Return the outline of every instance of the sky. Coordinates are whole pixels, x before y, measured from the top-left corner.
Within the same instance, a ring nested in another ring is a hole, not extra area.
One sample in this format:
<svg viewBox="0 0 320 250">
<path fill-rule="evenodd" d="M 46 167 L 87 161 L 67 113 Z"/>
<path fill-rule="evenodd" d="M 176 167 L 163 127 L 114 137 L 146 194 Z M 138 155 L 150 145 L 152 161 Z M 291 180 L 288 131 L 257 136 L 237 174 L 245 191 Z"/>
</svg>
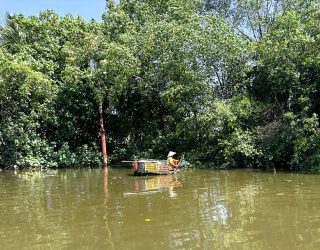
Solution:
<svg viewBox="0 0 320 250">
<path fill-rule="evenodd" d="M 41 10 L 48 9 L 52 9 L 60 15 L 64 15 L 68 13 L 72 14 L 74 16 L 79 16 L 83 17 L 86 21 L 90 21 L 93 17 L 97 22 L 102 20 L 101 16 L 105 10 L 105 0 L 0 0 L 0 15 L 4 16 L 3 15 L 7 12 L 11 14 L 16 14 L 20 13 L 27 16 L 34 15 L 38 15 Z"/>
</svg>

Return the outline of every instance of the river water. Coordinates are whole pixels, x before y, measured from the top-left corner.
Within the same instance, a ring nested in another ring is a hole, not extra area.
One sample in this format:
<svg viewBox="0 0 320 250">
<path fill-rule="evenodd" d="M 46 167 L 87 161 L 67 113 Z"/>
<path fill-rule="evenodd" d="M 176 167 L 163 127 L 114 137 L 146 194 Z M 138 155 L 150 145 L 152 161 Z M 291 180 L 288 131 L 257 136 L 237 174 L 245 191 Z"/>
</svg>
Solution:
<svg viewBox="0 0 320 250">
<path fill-rule="evenodd" d="M 216 171 L 204 170 L 187 170 L 175 175 L 141 177 L 133 176 L 131 169 L 111 169 L 89 169 L 60 170 L 30 175 L 22 173 L 0 172 L 0 249 L 214 249 L 320 249 L 320 176 L 280 173 L 274 174 L 243 170 Z"/>
</svg>

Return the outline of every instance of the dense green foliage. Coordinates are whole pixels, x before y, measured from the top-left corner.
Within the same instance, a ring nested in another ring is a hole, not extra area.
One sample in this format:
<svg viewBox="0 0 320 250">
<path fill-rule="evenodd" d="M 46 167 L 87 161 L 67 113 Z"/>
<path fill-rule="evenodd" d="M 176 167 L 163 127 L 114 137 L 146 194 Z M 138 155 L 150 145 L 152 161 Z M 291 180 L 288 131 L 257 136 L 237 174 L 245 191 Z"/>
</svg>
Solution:
<svg viewBox="0 0 320 250">
<path fill-rule="evenodd" d="M 97 165 L 100 161 L 98 104 L 103 103 L 107 136 L 109 159 L 114 162 L 141 157 L 151 157 L 164 158 L 168 150 L 174 150 L 198 166 L 204 165 L 221 168 L 230 167 L 280 167 L 286 170 L 293 169 L 305 172 L 320 173 L 320 134 L 319 123 L 320 103 L 320 8 L 318 1 L 284 0 L 232 0 L 228 1 L 208 0 L 125 0 L 117 4 L 109 0 L 101 23 L 89 22 L 70 16 L 61 17 L 51 11 L 44 11 L 37 17 L 27 17 L 20 15 L 8 16 L 0 32 L 0 165 L 5 168 L 16 166 L 36 166 L 53 167 Z"/>
</svg>

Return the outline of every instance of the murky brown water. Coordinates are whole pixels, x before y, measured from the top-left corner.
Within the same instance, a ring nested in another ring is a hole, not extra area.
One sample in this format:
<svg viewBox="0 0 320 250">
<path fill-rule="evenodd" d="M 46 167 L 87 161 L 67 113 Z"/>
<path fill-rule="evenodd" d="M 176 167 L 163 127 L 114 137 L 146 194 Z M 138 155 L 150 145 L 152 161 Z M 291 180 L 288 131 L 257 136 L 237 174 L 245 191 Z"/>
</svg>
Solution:
<svg viewBox="0 0 320 250">
<path fill-rule="evenodd" d="M 215 171 L 194 170 L 184 171 L 177 175 L 165 176 L 139 177 L 131 176 L 131 169 L 110 169 L 106 171 L 99 169 L 79 169 L 77 170 L 62 170 L 38 174 L 32 177 L 15 175 L 11 172 L 0 172 L 0 249 L 7 249 L 320 249 L 320 176 L 301 175 L 277 173 L 278 174 L 250 172 L 245 170 Z"/>
</svg>

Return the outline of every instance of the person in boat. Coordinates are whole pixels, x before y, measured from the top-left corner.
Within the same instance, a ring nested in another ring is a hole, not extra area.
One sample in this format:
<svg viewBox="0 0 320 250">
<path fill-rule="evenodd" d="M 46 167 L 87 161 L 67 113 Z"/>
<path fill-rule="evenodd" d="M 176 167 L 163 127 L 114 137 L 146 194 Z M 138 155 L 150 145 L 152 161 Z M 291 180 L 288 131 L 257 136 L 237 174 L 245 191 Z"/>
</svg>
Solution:
<svg viewBox="0 0 320 250">
<path fill-rule="evenodd" d="M 178 168 L 180 161 L 173 158 L 173 156 L 177 153 L 175 152 L 171 151 L 168 153 L 167 160 L 167 164 L 173 168 Z"/>
</svg>

